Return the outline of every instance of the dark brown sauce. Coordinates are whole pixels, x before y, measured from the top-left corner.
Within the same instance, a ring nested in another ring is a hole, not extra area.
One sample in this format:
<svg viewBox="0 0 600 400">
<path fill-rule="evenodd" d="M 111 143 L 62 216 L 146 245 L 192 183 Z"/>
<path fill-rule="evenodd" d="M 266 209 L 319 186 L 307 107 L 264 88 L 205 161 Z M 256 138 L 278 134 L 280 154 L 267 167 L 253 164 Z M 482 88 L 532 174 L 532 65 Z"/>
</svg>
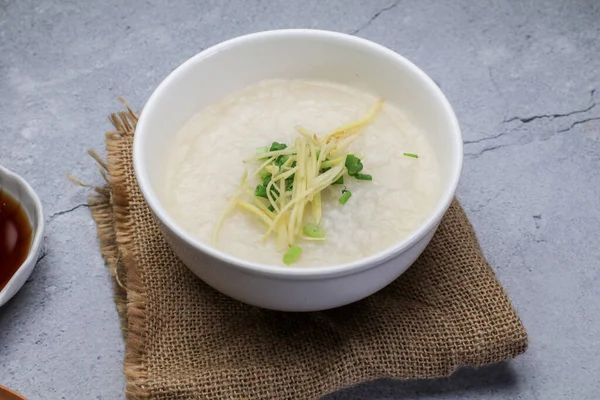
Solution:
<svg viewBox="0 0 600 400">
<path fill-rule="evenodd" d="M 18 201 L 0 188 L 0 290 L 3 289 L 28 256 L 31 244 L 32 232 L 32 228 L 27 215 Z"/>
</svg>

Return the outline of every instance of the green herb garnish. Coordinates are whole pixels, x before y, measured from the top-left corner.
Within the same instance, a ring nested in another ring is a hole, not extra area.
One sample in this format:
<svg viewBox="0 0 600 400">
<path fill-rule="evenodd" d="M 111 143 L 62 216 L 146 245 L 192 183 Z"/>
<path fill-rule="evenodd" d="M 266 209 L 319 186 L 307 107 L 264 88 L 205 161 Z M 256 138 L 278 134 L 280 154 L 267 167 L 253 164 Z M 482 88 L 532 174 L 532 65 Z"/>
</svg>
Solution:
<svg viewBox="0 0 600 400">
<path fill-rule="evenodd" d="M 347 169 L 350 176 L 353 176 L 360 172 L 363 168 L 363 165 L 360 159 L 352 154 L 348 154 L 346 158 L 345 165 Z"/>
<path fill-rule="evenodd" d="M 363 170 L 363 164 L 359 158 L 349 153 L 346 158 L 345 165 L 348 171 L 348 175 L 352 176 L 359 180 L 372 180 L 372 176 L 368 174 L 359 173 Z"/>
<path fill-rule="evenodd" d="M 313 238 L 325 238 L 325 231 L 318 225 L 314 223 L 308 223 L 303 227 L 303 231 L 306 236 Z"/>
<path fill-rule="evenodd" d="M 298 260 L 302 253 L 302 249 L 301 247 L 297 245 L 292 245 L 294 246 L 289 247 L 285 254 L 284 253 L 283 260 L 284 264 L 289 265 L 293 263 Z"/>
<path fill-rule="evenodd" d="M 282 155 L 278 157 L 277 158 L 273 163 L 279 167 L 281 167 L 289 158 L 289 157 L 284 155 Z"/>
<path fill-rule="evenodd" d="M 367 180 L 371 181 L 372 180 L 372 176 L 368 174 L 367 174 L 358 173 L 354 175 L 355 178 L 359 180 Z"/>
<path fill-rule="evenodd" d="M 287 146 L 285 143 L 273 142 L 269 149 L 270 152 L 275 151 L 283 150 L 287 148 Z"/>
<path fill-rule="evenodd" d="M 275 198 L 276 198 L 280 195 L 279 190 L 277 186 L 273 185 L 271 188 L 271 196 Z"/>
<path fill-rule="evenodd" d="M 335 184 L 342 185 L 348 180 L 345 176 L 351 176 L 358 180 L 373 180 L 372 176 L 364 172 L 362 160 L 353 154 L 346 154 L 347 147 L 359 134 L 361 129 L 373 120 L 383 101 L 378 101 L 369 110 L 364 118 L 344 125 L 321 137 L 299 126 L 295 127 L 300 135 L 289 144 L 277 142 L 256 149 L 256 154 L 244 160 L 244 163 L 259 162 L 259 166 L 253 172 L 245 171 L 240 181 L 237 193 L 232 197 L 216 227 L 213 236 L 213 244 L 217 242 L 218 234 L 224 220 L 235 206 L 256 216 L 266 227 L 263 241 L 276 232 L 276 247 L 278 251 L 284 252 L 283 261 L 287 266 L 301 258 L 302 248 L 297 245 L 297 240 L 325 240 L 325 230 L 319 225 L 324 211 L 322 200 L 323 191 Z M 338 201 L 343 206 L 353 194 L 344 187 Z M 253 194 L 251 188 L 256 185 Z M 404 153 L 408 156 L 417 156 Z"/>
<path fill-rule="evenodd" d="M 269 174 L 266 174 L 262 179 L 262 183 L 265 188 L 267 187 L 267 186 L 270 182 L 272 178 L 272 176 L 269 172 Z"/>
<path fill-rule="evenodd" d="M 420 157 L 416 154 L 412 153 L 403 153 L 404 156 L 415 158 L 419 158 Z"/>
<path fill-rule="evenodd" d="M 292 174 L 291 176 L 285 179 L 285 185 L 286 191 L 292 191 L 293 187 L 294 178 L 295 174 Z"/>
<path fill-rule="evenodd" d="M 261 197 L 267 199 L 268 199 L 267 193 L 266 191 L 266 187 L 262 185 L 257 185 L 255 189 L 255 196 L 257 197 Z"/>
<path fill-rule="evenodd" d="M 343 191 L 342 189 L 342 195 L 338 200 L 340 204 L 344 205 L 352 195 L 352 193 L 348 190 L 344 189 Z"/>
<path fill-rule="evenodd" d="M 255 189 L 254 195 L 257 197 L 268 199 L 267 192 L 267 186 L 269 182 L 270 178 L 266 178 L 268 179 L 261 185 L 257 185 Z M 271 188 L 271 196 L 276 199 L 279 195 L 279 190 L 274 184 Z"/>
<path fill-rule="evenodd" d="M 264 171 L 260 171 L 259 174 L 260 179 L 264 182 L 267 178 L 268 179 L 270 180 L 271 176 L 271 173 Z"/>
</svg>

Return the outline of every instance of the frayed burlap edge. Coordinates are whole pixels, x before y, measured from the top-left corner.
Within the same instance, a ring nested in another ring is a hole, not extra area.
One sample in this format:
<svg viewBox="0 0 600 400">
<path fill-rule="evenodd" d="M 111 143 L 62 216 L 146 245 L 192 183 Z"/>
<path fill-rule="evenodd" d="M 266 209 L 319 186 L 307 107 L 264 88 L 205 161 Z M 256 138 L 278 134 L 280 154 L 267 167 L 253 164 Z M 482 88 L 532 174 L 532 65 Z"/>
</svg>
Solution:
<svg viewBox="0 0 600 400">
<path fill-rule="evenodd" d="M 126 345 L 124 365 L 124 373 L 126 377 L 126 396 L 130 399 L 149 399 L 149 394 L 143 384 L 147 379 L 147 367 L 144 341 L 146 336 L 145 306 L 148 302 L 142 291 L 142 278 L 139 270 L 136 266 L 139 255 L 133 243 L 134 233 L 129 213 L 125 171 L 122 167 L 124 154 L 122 145 L 123 139 L 133 136 L 138 117 L 125 101 L 121 99 L 127 108 L 126 112 L 115 113 L 110 116 L 110 120 L 116 130 L 106 133 L 107 163 L 103 162 L 101 158 L 91 151 L 90 155 L 95 159 L 107 184 L 102 187 L 95 187 L 93 193 L 89 196 L 88 203 L 97 226 L 97 232 L 103 257 L 108 265 L 113 282 L 115 293 L 114 297 L 121 320 L 121 326 Z M 125 274 L 124 263 L 128 266 Z"/>
</svg>

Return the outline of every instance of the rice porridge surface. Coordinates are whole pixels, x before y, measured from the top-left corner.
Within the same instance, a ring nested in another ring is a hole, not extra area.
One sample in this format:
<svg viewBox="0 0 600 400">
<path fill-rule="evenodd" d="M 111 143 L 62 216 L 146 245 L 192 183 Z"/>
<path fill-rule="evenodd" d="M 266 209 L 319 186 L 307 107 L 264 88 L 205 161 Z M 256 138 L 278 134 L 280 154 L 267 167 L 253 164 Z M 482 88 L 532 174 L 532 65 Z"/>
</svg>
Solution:
<svg viewBox="0 0 600 400">
<path fill-rule="evenodd" d="M 205 243 L 210 244 L 214 230 L 230 198 L 234 195 L 244 170 L 253 171 L 257 165 L 244 164 L 242 160 L 254 155 L 257 147 L 268 146 L 274 141 L 292 144 L 298 134 L 294 127 L 299 125 L 320 136 L 348 123 L 363 118 L 368 109 L 379 99 L 368 93 L 339 84 L 302 80 L 268 80 L 245 88 L 202 110 L 190 119 L 177 135 L 173 146 L 168 151 L 164 183 L 159 195 L 170 215 L 186 230 Z M 404 238 L 421 224 L 433 209 L 439 197 L 439 167 L 433 151 L 424 134 L 412 125 L 403 111 L 385 102 L 378 114 L 351 145 L 348 151 L 362 159 L 364 172 L 372 175 L 373 181 L 361 181 L 345 176 L 345 185 L 353 194 L 345 205 L 338 204 L 342 185 L 332 185 L 322 193 L 323 215 L 320 225 L 326 232 L 326 241 L 297 241 L 303 250 L 301 258 L 288 268 L 325 266 L 355 261 L 383 250 Z M 282 252 L 276 250 L 274 235 L 262 243 L 265 226 L 256 216 L 236 208 L 222 225 L 217 246 L 221 250 L 245 260 L 271 265 L 283 265 Z M 418 159 L 402 156 L 405 152 L 418 154 Z"/>
</svg>

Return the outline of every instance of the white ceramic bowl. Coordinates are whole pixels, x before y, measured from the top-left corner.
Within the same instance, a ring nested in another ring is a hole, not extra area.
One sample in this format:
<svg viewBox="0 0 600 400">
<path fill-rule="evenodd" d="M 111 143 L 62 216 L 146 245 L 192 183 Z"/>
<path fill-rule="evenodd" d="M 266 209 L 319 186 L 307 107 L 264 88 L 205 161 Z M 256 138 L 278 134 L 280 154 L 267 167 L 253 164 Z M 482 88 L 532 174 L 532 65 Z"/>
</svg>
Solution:
<svg viewBox="0 0 600 400">
<path fill-rule="evenodd" d="M 32 272 L 37 262 L 38 256 L 41 250 L 44 233 L 44 221 L 42 205 L 37 195 L 28 183 L 18 175 L 0 166 L 0 190 L 4 191 L 20 202 L 32 226 L 32 243 L 27 258 L 12 277 L 5 287 L 0 292 L 0 307 L 13 297 L 24 284 Z"/>
<path fill-rule="evenodd" d="M 201 279 L 224 294 L 244 302 L 269 309 L 288 311 L 308 311 L 328 309 L 354 302 L 370 295 L 392 282 L 416 260 L 431 239 L 455 192 L 462 165 L 462 141 L 459 125 L 450 104 L 435 83 L 419 68 L 393 51 L 367 40 L 339 33 L 313 30 L 277 30 L 247 35 L 224 42 L 201 52 L 181 65 L 162 82 L 147 101 L 139 120 L 134 141 L 134 163 L 137 180 L 142 193 L 156 217 L 167 240 L 178 256 Z M 161 203 L 154 189 L 162 183 L 166 152 L 178 131 L 194 114 L 228 94 L 265 79 L 273 78 L 300 78 L 331 81 L 369 91 L 404 109 L 415 124 L 427 134 L 441 165 L 442 182 L 441 195 L 435 208 L 426 220 L 410 235 L 384 251 L 348 264 L 306 269 L 263 265 L 231 256 L 199 240 L 185 230 L 170 216 Z"/>
</svg>

